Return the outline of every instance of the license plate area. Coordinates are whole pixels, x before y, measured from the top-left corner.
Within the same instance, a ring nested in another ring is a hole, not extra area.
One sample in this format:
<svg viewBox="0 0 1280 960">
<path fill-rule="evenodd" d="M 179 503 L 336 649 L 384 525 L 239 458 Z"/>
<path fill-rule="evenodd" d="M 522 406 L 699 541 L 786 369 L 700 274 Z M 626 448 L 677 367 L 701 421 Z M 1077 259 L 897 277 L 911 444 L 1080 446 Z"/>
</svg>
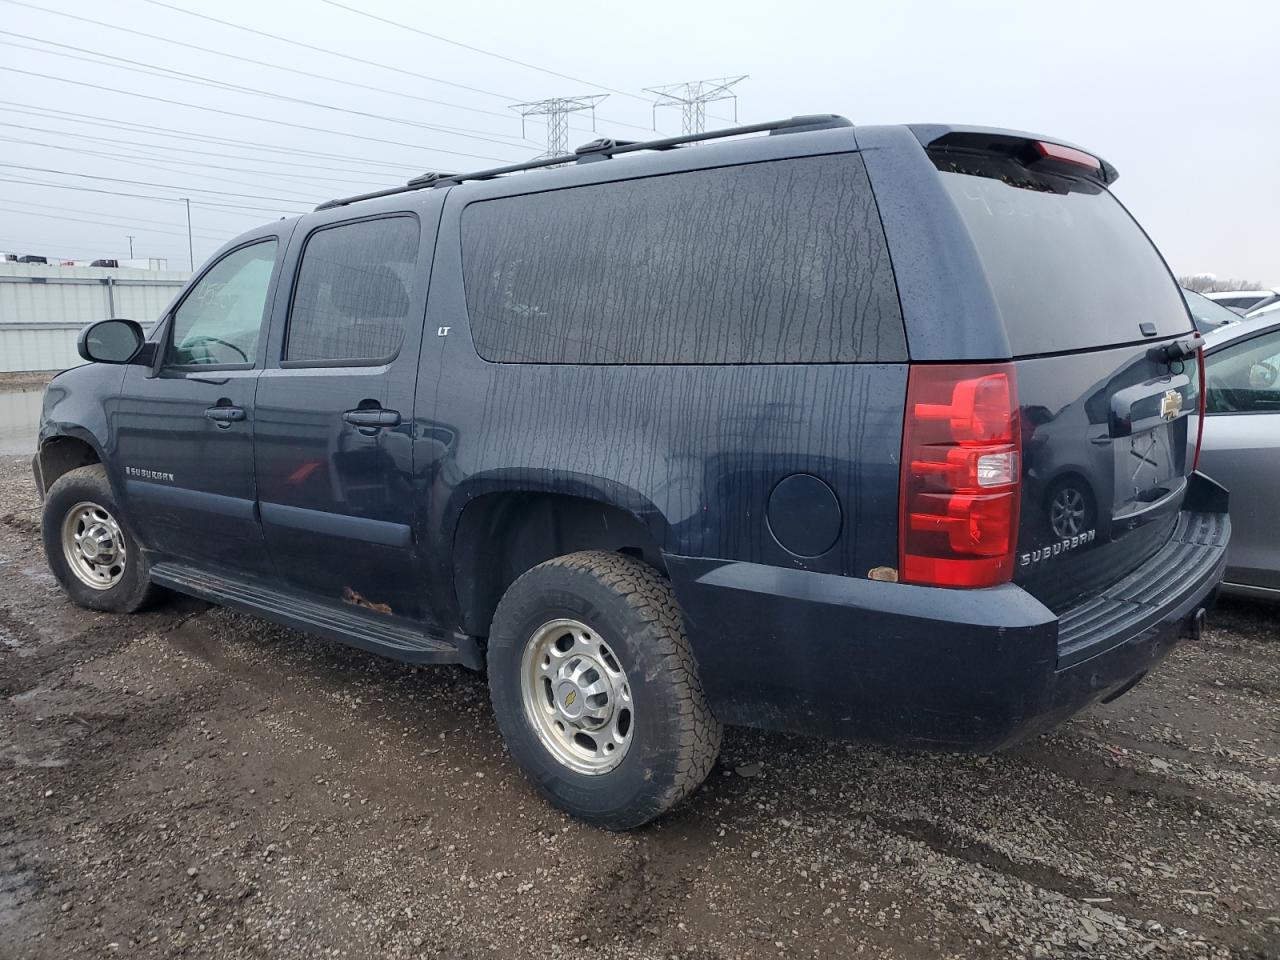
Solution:
<svg viewBox="0 0 1280 960">
<path fill-rule="evenodd" d="M 1128 515 L 1138 514 L 1163 501 L 1181 490 L 1185 483 L 1181 469 L 1181 459 L 1172 423 L 1161 425 L 1112 440 L 1114 464 L 1114 492 L 1113 517 L 1118 520 Z"/>
</svg>

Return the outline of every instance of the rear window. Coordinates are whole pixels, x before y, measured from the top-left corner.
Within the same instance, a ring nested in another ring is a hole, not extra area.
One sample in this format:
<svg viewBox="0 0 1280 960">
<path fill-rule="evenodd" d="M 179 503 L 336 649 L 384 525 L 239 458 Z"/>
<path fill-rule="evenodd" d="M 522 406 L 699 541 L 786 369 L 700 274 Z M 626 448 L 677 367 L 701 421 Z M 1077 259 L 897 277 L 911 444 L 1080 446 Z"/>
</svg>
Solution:
<svg viewBox="0 0 1280 960">
<path fill-rule="evenodd" d="M 1158 337 L 1183 335 L 1192 329 L 1178 286 L 1152 244 L 1121 204 L 1105 189 L 1088 185 L 1049 189 L 1041 178 L 1037 187 L 1018 186 L 990 177 L 943 171 L 939 175 L 971 234 L 1003 318 L 1014 356 L 1095 348 L 1145 340 L 1140 324 L 1153 323 Z"/>
<path fill-rule="evenodd" d="M 855 153 L 758 163 L 615 182 L 471 203 L 462 220 L 463 260 L 467 300 L 477 350 L 486 360 L 507 362 L 618 364 L 721 364 L 885 361 L 905 359 L 905 337 L 884 236 L 861 158 Z"/>
</svg>

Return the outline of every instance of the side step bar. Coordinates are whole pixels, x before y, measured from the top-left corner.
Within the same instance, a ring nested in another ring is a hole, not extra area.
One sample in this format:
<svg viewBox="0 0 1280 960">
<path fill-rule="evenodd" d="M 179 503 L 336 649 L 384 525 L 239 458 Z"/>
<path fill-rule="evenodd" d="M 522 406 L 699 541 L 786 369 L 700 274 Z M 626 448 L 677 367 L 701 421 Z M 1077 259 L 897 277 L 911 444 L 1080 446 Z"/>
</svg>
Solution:
<svg viewBox="0 0 1280 960">
<path fill-rule="evenodd" d="M 483 658 L 478 643 L 469 636 L 457 635 L 453 641 L 429 635 L 418 627 L 391 618 L 379 617 L 336 604 L 325 604 L 294 593 L 252 584 L 241 580 L 173 562 L 160 562 L 151 567 L 151 580 L 161 586 L 239 611 L 256 615 L 295 629 L 408 663 L 439 664 L 457 663 L 477 670 L 483 666 Z"/>
</svg>

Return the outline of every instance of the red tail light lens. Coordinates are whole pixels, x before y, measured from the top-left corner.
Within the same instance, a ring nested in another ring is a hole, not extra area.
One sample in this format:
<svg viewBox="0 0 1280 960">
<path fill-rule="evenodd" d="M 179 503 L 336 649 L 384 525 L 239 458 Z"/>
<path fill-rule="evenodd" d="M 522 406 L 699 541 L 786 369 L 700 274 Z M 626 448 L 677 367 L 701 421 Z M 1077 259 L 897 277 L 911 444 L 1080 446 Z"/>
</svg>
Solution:
<svg viewBox="0 0 1280 960">
<path fill-rule="evenodd" d="M 902 455 L 899 534 L 900 552 L 899 575 L 902 582 L 949 587 L 983 587 L 1010 581 L 1017 538 L 1020 491 L 1020 435 L 1014 370 L 1011 364 L 960 365 L 912 365 L 909 375 Z"/>
<path fill-rule="evenodd" d="M 1096 172 L 1101 170 L 1101 160 L 1080 150 L 1051 142 L 1037 141 L 1033 144 L 1040 157 L 1090 169 Z"/>
</svg>

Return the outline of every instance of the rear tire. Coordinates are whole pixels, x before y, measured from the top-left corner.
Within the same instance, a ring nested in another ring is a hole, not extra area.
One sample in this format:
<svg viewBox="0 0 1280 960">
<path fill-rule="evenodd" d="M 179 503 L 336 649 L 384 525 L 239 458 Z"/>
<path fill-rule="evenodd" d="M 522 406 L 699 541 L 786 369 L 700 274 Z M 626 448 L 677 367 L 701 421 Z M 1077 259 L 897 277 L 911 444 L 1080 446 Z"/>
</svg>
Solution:
<svg viewBox="0 0 1280 960">
<path fill-rule="evenodd" d="M 490 691 L 499 726 L 514 760 L 546 798 L 573 816 L 610 830 L 629 830 L 658 817 L 693 792 L 710 772 L 719 749 L 722 730 L 706 703 L 675 598 L 669 584 L 653 569 L 626 556 L 589 550 L 548 561 L 523 574 L 506 592 L 495 613 L 487 654 Z"/>
<path fill-rule="evenodd" d="M 150 582 L 148 562 L 127 528 L 103 466 L 95 464 L 74 469 L 62 475 L 48 490 L 42 513 L 42 539 L 49 566 L 62 588 L 77 605 L 91 609 L 119 613 L 136 612 L 152 602 L 161 590 Z"/>
</svg>

